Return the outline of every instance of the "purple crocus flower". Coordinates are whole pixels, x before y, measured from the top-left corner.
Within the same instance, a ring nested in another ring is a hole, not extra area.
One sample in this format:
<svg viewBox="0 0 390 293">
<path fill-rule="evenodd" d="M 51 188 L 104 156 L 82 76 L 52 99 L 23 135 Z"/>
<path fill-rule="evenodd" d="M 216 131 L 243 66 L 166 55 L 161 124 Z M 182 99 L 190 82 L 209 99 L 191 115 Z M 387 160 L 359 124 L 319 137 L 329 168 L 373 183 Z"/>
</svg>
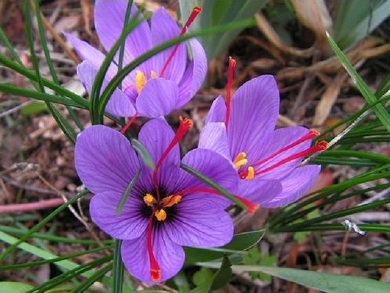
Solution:
<svg viewBox="0 0 390 293">
<path fill-rule="evenodd" d="M 95 194 L 90 203 L 90 211 L 92 219 L 101 229 L 114 238 L 123 239 L 121 254 L 125 265 L 132 275 L 145 282 L 160 282 L 173 277 L 181 268 L 185 258 L 182 246 L 207 247 L 222 246 L 231 240 L 233 233 L 232 221 L 225 209 L 230 203 L 225 198 L 208 192 L 205 184 L 180 168 L 180 154 L 178 142 L 188 129 L 191 124 L 189 120 L 183 120 L 176 135 L 162 117 L 146 122 L 139 134 L 139 140 L 148 151 L 156 167 L 154 171 L 150 170 L 138 156 L 126 137 L 114 130 L 101 125 L 93 126 L 83 131 L 77 138 L 75 150 L 75 163 L 78 175 L 87 188 Z M 218 183 L 224 188 L 237 191 L 238 180 L 235 170 L 227 159 L 211 150 L 203 149 L 195 149 L 185 155 L 182 162 Z M 138 170 L 142 170 L 139 178 L 130 193 L 120 214 L 116 213 L 118 205 L 128 185 L 137 174 Z"/>
<path fill-rule="evenodd" d="M 132 71 L 122 82 L 122 90 L 116 88 L 107 105 L 106 111 L 115 116 L 124 117 L 140 116 L 155 118 L 169 114 L 173 110 L 180 108 L 188 102 L 199 89 L 205 77 L 207 69 L 207 59 L 203 48 L 196 39 L 191 39 L 189 43 L 192 51 L 192 60 L 187 67 L 187 51 L 185 42 L 173 48 L 169 48 L 152 57 Z M 130 33 L 125 42 L 124 55 L 124 65 L 128 64 L 141 55 L 151 49 L 184 33 L 201 9 L 196 7 L 193 14 L 189 19 L 182 31 L 163 7 L 158 10 L 151 16 L 150 24 L 145 20 Z M 97 0 L 95 4 L 95 27 L 100 40 L 105 50 L 109 51 L 122 33 L 128 1 L 120 0 Z M 96 74 L 104 60 L 105 55 L 87 43 L 74 37 L 69 34 L 65 34 L 67 38 L 72 44 L 83 62 L 77 68 L 77 74 L 90 94 Z M 115 75 L 118 69 L 118 53 L 106 74 L 102 90 Z M 131 17 L 138 11 L 134 4 L 131 11 Z"/>
<path fill-rule="evenodd" d="M 326 142 L 321 142 L 311 148 L 311 140 L 319 134 L 302 127 L 288 127 L 275 130 L 279 109 L 279 93 L 275 79 L 270 75 L 263 75 L 247 82 L 238 89 L 230 102 L 230 88 L 228 87 L 227 106 L 220 95 L 214 102 L 206 120 L 206 125 L 201 133 L 199 147 L 213 150 L 218 152 L 230 160 L 235 166 L 240 179 L 238 194 L 251 201 L 257 203 L 266 208 L 274 208 L 284 206 L 297 200 L 307 193 L 314 186 L 320 171 L 320 166 L 314 165 L 299 167 L 300 163 L 305 156 L 326 149 Z M 233 66 L 231 63 L 231 71 L 230 86 L 232 78 Z"/>
</svg>

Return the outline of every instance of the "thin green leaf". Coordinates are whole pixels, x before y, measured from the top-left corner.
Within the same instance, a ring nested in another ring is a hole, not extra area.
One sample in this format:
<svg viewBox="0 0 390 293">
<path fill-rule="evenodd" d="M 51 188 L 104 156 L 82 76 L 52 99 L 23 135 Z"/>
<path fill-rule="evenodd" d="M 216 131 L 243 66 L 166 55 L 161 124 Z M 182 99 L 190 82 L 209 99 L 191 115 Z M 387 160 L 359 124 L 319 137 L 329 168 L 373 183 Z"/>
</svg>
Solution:
<svg viewBox="0 0 390 293">
<path fill-rule="evenodd" d="M 222 187 L 215 182 L 209 178 L 203 175 L 192 168 L 184 164 L 180 164 L 180 167 L 184 170 L 197 178 L 220 193 L 220 194 L 228 199 L 233 203 L 242 208 L 245 210 L 249 209 L 248 208 L 247 206 Z"/>
<path fill-rule="evenodd" d="M 86 291 L 87 289 L 91 287 L 94 283 L 98 281 L 107 273 L 111 270 L 112 266 L 112 264 L 110 264 L 99 270 L 90 277 L 88 278 L 79 285 L 72 290 L 71 293 L 87 292 Z M 113 291 L 113 293 L 120 292 L 118 291 Z"/>
<path fill-rule="evenodd" d="M 142 168 L 140 168 L 137 172 L 133 179 L 132 179 L 130 183 L 127 187 L 121 198 L 121 199 L 117 207 L 116 213 L 117 217 L 122 211 L 124 205 L 131 191 L 138 180 L 142 172 Z"/>
<path fill-rule="evenodd" d="M 45 240 L 46 240 L 54 242 L 67 243 L 71 244 L 92 245 L 97 245 L 97 244 L 96 240 L 74 239 L 52 235 L 51 235 L 47 233 L 35 233 L 30 236 L 30 238 L 33 238 Z M 27 233 L 26 230 L 24 230 L 17 228 L 8 226 L 0 225 L 0 231 L 1 231 L 12 234 L 12 235 L 21 236 L 25 235 Z M 111 245 L 113 242 L 113 240 L 103 240 L 102 243 L 104 244 Z"/>
<path fill-rule="evenodd" d="M 71 106 L 83 109 L 89 108 L 76 102 L 72 100 L 59 96 L 34 91 L 17 87 L 7 84 L 0 84 L 0 92 L 1 92 L 17 96 L 21 96 L 33 99 L 60 104 Z"/>
<path fill-rule="evenodd" d="M 34 0 L 35 3 L 35 13 L 38 26 L 38 30 L 42 48 L 43 50 L 47 65 L 48 65 L 50 73 L 55 84 L 60 85 L 60 83 L 55 70 L 53 63 L 52 64 L 50 53 L 48 48 L 43 24 L 39 6 L 39 0 Z M 71 107 L 67 106 L 66 107 L 71 117 L 80 130 L 83 130 L 83 127 L 79 119 L 74 111 Z M 62 119 L 60 125 L 61 129 L 66 129 L 66 133 L 68 137 L 72 135 L 72 140 L 74 139 L 72 131 L 70 129 L 74 130 L 67 122 L 66 120 Z M 57 112 L 55 112 L 56 117 L 53 117 L 58 119 L 58 116 L 63 117 Z"/>
<path fill-rule="evenodd" d="M 58 256 L 50 252 L 41 249 L 36 247 L 36 246 L 26 243 L 19 243 L 18 246 L 21 249 L 27 252 L 44 259 L 47 260 L 58 258 Z M 68 270 L 74 269 L 79 267 L 79 265 L 75 263 L 68 260 L 61 260 L 56 263 L 58 266 Z M 12 236 L 0 231 L 0 240 L 6 243 L 8 243 L 14 245 L 20 241 Z"/>
<path fill-rule="evenodd" d="M 122 293 L 123 289 L 123 281 L 124 267 L 123 262 L 121 256 L 121 250 L 122 240 L 116 240 L 116 243 L 114 253 L 114 260 L 112 268 L 112 292 L 115 293 Z"/>
<path fill-rule="evenodd" d="M 25 283 L 19 282 L 0 282 L 0 292 L 13 293 L 24 293 L 28 290 L 32 289 L 34 287 L 30 285 Z"/>
<path fill-rule="evenodd" d="M 84 109 L 89 109 L 90 102 L 65 88 L 54 83 L 44 78 L 41 78 L 43 85 L 64 96 L 68 97 L 73 103 L 67 105 L 73 106 Z M 38 80 L 34 73 L 24 67 L 19 65 L 5 57 L 4 55 L 0 54 L 0 64 L 1 64 L 10 69 L 24 76 L 32 82 L 37 82 Z M 28 95 L 25 97 L 29 97 Z"/>
<path fill-rule="evenodd" d="M 130 17 L 130 15 L 133 3 L 133 0 L 130 0 L 128 3 L 124 20 L 124 23 L 122 33 L 124 33 L 125 28 L 127 25 L 129 21 Z M 124 52 L 125 46 L 125 42 L 123 42 L 120 47 L 119 49 L 118 64 L 118 71 L 120 71 L 123 67 Z M 120 84 L 119 88 L 122 89 L 122 84 Z"/>
<path fill-rule="evenodd" d="M 390 0 L 372 0 L 368 1 L 352 0 L 347 1 L 339 1 L 335 2 L 336 6 L 334 8 L 335 15 L 334 20 L 334 26 L 335 38 L 340 45 L 341 48 L 346 48 L 356 43 L 365 37 L 382 23 L 390 14 Z"/>
<path fill-rule="evenodd" d="M 145 165 L 152 170 L 156 169 L 155 168 L 155 166 L 148 151 L 138 140 L 133 138 L 132 140 L 131 138 L 131 143 L 133 147 L 136 151 Z"/>
<path fill-rule="evenodd" d="M 45 90 L 40 74 L 38 61 L 35 53 L 33 41 L 32 30 L 32 26 L 29 6 L 30 0 L 25 0 L 24 5 L 25 27 L 26 37 L 28 46 L 30 50 L 31 59 L 35 73 L 38 83 L 38 89 L 41 93 L 45 93 Z M 62 130 L 71 141 L 75 144 L 76 135 L 75 131 L 66 120 L 60 113 L 50 102 L 46 102 L 47 107 L 49 111 L 59 125 Z M 46 56 L 46 57 L 50 59 L 50 56 Z"/>
<path fill-rule="evenodd" d="M 273 267 L 247 266 L 241 265 L 233 265 L 232 267 L 233 271 L 240 272 L 261 272 L 286 280 L 297 283 L 306 287 L 311 288 L 330 293 L 365 293 L 369 292 L 382 293 L 388 293 L 390 288 L 389 284 L 371 279 L 361 277 L 349 276 L 319 272 L 299 270 L 297 269 Z M 203 266 L 215 268 L 220 265 L 209 263 Z"/>
<path fill-rule="evenodd" d="M 44 255 L 46 259 L 39 261 L 31 262 L 18 264 L 10 265 L 6 265 L 0 266 L 0 271 L 13 270 L 15 270 L 23 268 L 27 268 L 35 266 L 39 266 L 48 264 L 53 263 L 57 264 L 60 261 L 69 259 L 74 258 L 85 255 L 99 252 L 103 250 L 106 250 L 111 248 L 111 246 L 104 246 L 106 247 L 97 248 L 81 252 L 68 255 L 60 257 L 49 258 L 48 259 L 49 255 Z M 71 267 L 67 268 L 68 269 Z"/>
<path fill-rule="evenodd" d="M 365 99 L 368 104 L 371 104 L 377 101 L 377 99 L 371 91 L 367 85 L 356 71 L 350 62 L 331 37 L 327 32 L 327 36 L 329 44 L 350 76 Z M 378 104 L 373 108 L 375 112 L 379 119 L 386 128 L 389 133 L 390 131 L 390 123 L 389 114 L 386 109 L 382 104 Z"/>
<path fill-rule="evenodd" d="M 105 256 L 98 259 L 90 262 L 86 264 L 78 266 L 77 267 L 59 275 L 42 284 L 25 293 L 42 292 L 46 292 L 51 289 L 67 281 L 79 276 L 84 276 L 88 278 L 93 277 L 94 273 L 92 269 L 99 266 L 112 260 L 112 255 L 108 256 Z"/>
<path fill-rule="evenodd" d="M 11 44 L 4 31 L 0 26 L 0 39 L 3 44 L 7 47 L 12 56 L 16 61 L 17 62 L 21 65 L 23 65 L 22 61 L 20 60 L 19 56 L 15 50 L 13 45 Z"/>
</svg>

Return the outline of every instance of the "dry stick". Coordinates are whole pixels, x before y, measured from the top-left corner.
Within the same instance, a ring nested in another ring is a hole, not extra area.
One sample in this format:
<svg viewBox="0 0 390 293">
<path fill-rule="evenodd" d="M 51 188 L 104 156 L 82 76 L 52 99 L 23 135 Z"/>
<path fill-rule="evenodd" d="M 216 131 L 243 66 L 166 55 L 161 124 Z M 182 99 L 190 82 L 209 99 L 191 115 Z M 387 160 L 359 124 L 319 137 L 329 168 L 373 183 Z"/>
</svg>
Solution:
<svg viewBox="0 0 390 293">
<path fill-rule="evenodd" d="M 42 194 L 53 195 L 57 195 L 57 192 L 41 188 L 36 187 L 29 185 L 20 183 L 16 180 L 12 178 L 4 176 L 5 175 L 0 174 L 0 179 L 4 181 L 8 184 L 15 186 L 15 187 L 29 191 L 36 192 Z M 74 193 L 68 192 L 64 192 L 65 195 L 73 197 L 74 195 Z"/>
<path fill-rule="evenodd" d="M 16 213 L 24 211 L 32 211 L 47 208 L 53 207 L 57 207 L 63 204 L 64 204 L 64 200 L 60 198 L 54 198 L 56 199 L 51 199 L 32 203 L 16 204 L 9 204 L 1 206 L 0 207 L 0 214 L 7 213 Z"/>
<path fill-rule="evenodd" d="M 69 205 L 68 208 L 72 213 L 86 228 L 91 234 L 100 247 L 104 248 L 105 246 L 100 240 L 97 236 L 96 234 L 90 226 L 77 212 L 73 207 L 72 205 Z M 56 188 L 44 178 L 40 175 L 38 171 L 36 171 L 36 174 L 41 181 L 45 184 L 51 189 L 58 193 L 57 194 L 61 196 L 64 202 L 68 202 L 68 200 L 64 194 Z M 105 249 L 106 253 L 111 254 L 107 249 L 106 251 Z"/>
<path fill-rule="evenodd" d="M 80 60 L 76 54 L 69 48 L 61 37 L 54 29 L 44 16 L 42 12 L 39 12 L 41 16 L 44 27 L 51 33 L 53 37 L 57 42 L 63 49 L 68 56 L 72 59 L 75 64 L 79 64 Z M 31 1 L 30 0 L 30 5 L 35 13 L 36 9 L 35 4 Z"/>
<path fill-rule="evenodd" d="M 34 101 L 28 101 L 12 108 L 1 113 L 0 114 L 0 118 L 7 116 L 15 112 L 16 112 L 22 108 L 33 102 Z"/>
</svg>

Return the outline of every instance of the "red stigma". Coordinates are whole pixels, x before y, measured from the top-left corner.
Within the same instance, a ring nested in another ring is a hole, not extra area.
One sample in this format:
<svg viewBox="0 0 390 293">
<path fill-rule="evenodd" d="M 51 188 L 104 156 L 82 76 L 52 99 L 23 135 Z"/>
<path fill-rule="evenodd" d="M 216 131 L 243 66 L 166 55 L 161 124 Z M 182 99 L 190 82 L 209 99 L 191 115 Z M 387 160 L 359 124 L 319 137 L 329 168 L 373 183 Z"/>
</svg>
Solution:
<svg viewBox="0 0 390 293">
<path fill-rule="evenodd" d="M 236 65 L 236 61 L 231 57 L 229 57 L 229 65 L 228 82 L 227 87 L 226 102 L 227 106 L 225 122 L 226 130 L 228 129 L 228 125 L 230 116 L 231 108 L 231 90 L 233 81 L 234 73 L 234 69 Z"/>
<path fill-rule="evenodd" d="M 308 140 L 312 139 L 316 137 L 320 134 L 318 131 L 314 130 L 310 130 L 306 135 L 294 142 L 281 149 L 275 153 L 268 157 L 264 159 L 253 165 L 251 166 L 254 167 L 254 168 L 263 164 L 274 158 L 280 154 Z"/>
<path fill-rule="evenodd" d="M 179 143 L 179 142 L 193 125 L 192 121 L 189 119 L 185 118 L 183 119 L 180 115 L 180 124 L 178 129 L 174 137 L 169 145 L 162 155 L 157 163 L 153 173 L 153 182 L 157 195 L 157 199 L 159 202 L 160 198 L 160 197 L 157 179 L 157 173 L 163 162 L 166 158 L 175 145 Z"/>
<path fill-rule="evenodd" d="M 246 208 L 246 209 L 249 214 L 254 214 L 255 212 L 259 207 L 259 205 L 245 199 L 245 198 L 236 195 L 232 195 L 247 207 Z M 190 188 L 181 191 L 177 193 L 182 195 L 187 193 L 200 192 L 210 193 L 212 194 L 221 196 L 221 193 L 216 190 L 209 188 Z"/>
<path fill-rule="evenodd" d="M 234 196 L 247 207 L 247 211 L 248 213 L 253 215 L 260 206 L 259 205 L 249 201 L 244 198 L 239 196 Z"/>
<path fill-rule="evenodd" d="M 121 132 L 123 135 L 132 124 L 133 124 L 137 117 L 139 113 L 137 111 L 135 114 L 129 121 L 126 125 L 121 131 Z"/>
<path fill-rule="evenodd" d="M 158 263 L 153 253 L 152 240 L 152 236 L 153 218 L 155 214 L 155 210 L 150 217 L 149 222 L 147 233 L 147 248 L 149 257 L 150 265 L 150 277 L 153 282 L 160 282 L 161 278 L 161 271 Z"/>
<path fill-rule="evenodd" d="M 328 146 L 327 142 L 323 141 L 321 141 L 312 147 L 304 151 L 295 154 L 288 157 L 269 167 L 259 171 L 255 173 L 255 176 L 268 172 L 278 167 L 296 159 L 302 158 L 309 155 L 326 150 Z M 241 177 L 241 172 L 240 175 Z"/>
<path fill-rule="evenodd" d="M 187 31 L 189 27 L 196 18 L 200 13 L 202 10 L 202 8 L 198 6 L 194 7 L 187 21 L 183 27 L 179 36 L 180 36 L 184 35 Z M 169 64 L 172 60 L 178 49 L 180 45 L 180 42 L 178 45 L 177 43 L 170 55 L 159 75 L 161 77 L 163 76 Z"/>
</svg>

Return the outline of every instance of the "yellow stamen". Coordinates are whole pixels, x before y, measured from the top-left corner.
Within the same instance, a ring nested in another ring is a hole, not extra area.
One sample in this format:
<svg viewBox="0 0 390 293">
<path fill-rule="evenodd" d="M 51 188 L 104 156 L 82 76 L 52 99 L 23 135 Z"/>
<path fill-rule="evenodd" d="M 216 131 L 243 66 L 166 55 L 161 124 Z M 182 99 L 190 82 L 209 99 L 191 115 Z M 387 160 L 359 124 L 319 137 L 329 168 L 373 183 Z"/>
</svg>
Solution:
<svg viewBox="0 0 390 293">
<path fill-rule="evenodd" d="M 155 213 L 155 217 L 156 217 L 158 221 L 164 221 L 166 219 L 167 215 L 164 209 L 159 209 L 161 210 L 157 210 Z"/>
<path fill-rule="evenodd" d="M 176 204 L 177 204 L 181 201 L 182 197 L 182 196 L 177 194 L 175 195 L 171 195 L 162 199 L 162 206 L 165 207 L 171 207 Z"/>
<path fill-rule="evenodd" d="M 147 206 L 152 207 L 154 206 L 152 205 L 156 203 L 156 200 L 151 194 L 147 193 L 143 198 L 144 201 Z"/>
<path fill-rule="evenodd" d="M 248 172 L 248 173 L 244 179 L 245 179 L 249 180 L 254 178 L 256 176 L 254 176 L 255 174 L 254 169 L 251 165 L 250 168 L 249 166 L 247 170 Z"/>
<path fill-rule="evenodd" d="M 246 155 L 247 156 L 245 152 L 240 152 L 234 160 L 233 163 L 235 164 L 237 172 L 242 166 L 243 166 L 247 164 L 248 164 L 248 160 L 246 159 Z"/>
<path fill-rule="evenodd" d="M 157 78 L 158 76 L 155 71 L 151 71 L 151 76 L 150 74 L 151 78 Z"/>
<path fill-rule="evenodd" d="M 147 79 L 145 75 L 140 71 L 137 71 L 136 77 L 135 79 L 136 89 L 139 94 L 145 85 L 147 81 Z"/>
</svg>

